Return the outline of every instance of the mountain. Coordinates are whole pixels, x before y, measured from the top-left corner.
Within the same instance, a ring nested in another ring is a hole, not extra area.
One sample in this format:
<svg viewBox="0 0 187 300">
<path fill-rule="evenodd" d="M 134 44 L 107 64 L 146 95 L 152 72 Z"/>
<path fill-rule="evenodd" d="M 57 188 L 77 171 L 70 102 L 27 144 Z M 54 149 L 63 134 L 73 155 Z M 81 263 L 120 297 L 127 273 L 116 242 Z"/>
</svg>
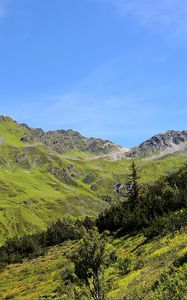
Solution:
<svg viewBox="0 0 187 300">
<path fill-rule="evenodd" d="M 186 152 L 187 146 L 187 130 L 179 131 L 170 130 L 166 132 L 155 135 L 149 139 L 143 142 L 138 146 L 131 149 L 125 148 L 119 145 L 115 144 L 108 140 L 103 140 L 100 138 L 87 138 L 83 136 L 78 132 L 71 129 L 67 130 L 62 130 L 50 131 L 46 132 L 40 128 L 32 128 L 25 124 L 16 124 L 23 128 L 23 136 L 20 137 L 20 142 L 26 143 L 41 143 L 58 153 L 64 155 L 68 155 L 72 158 L 81 158 L 81 157 L 90 159 L 93 158 L 105 156 L 113 160 L 119 160 L 125 158 L 145 158 L 153 156 L 152 158 L 159 158 L 172 153 L 177 152 Z M 7 117 L 1 116 L 0 120 Z"/>
<path fill-rule="evenodd" d="M 88 166 L 72 160 L 66 159 L 59 154 L 40 142 L 22 142 L 22 138 L 28 135 L 29 131 L 10 118 L 2 116 L 0 118 L 0 216 L 0 244 L 9 236 L 35 232 L 39 230 L 43 230 L 49 224 L 59 218 L 69 215 L 74 217 L 88 215 L 93 216 L 97 214 L 102 210 L 108 206 L 107 202 L 102 199 L 102 193 L 98 193 L 98 188 L 95 186 L 95 190 L 89 187 L 96 182 L 98 173 L 103 177 L 103 171 L 99 171 L 98 166 L 92 167 L 90 163 Z"/>
<path fill-rule="evenodd" d="M 65 154 L 70 151 L 86 152 L 95 155 L 106 155 L 110 154 L 114 152 L 123 151 L 128 151 L 128 150 L 107 140 L 103 140 L 99 138 L 87 138 L 83 136 L 78 132 L 71 129 L 67 130 L 63 130 L 50 131 L 46 132 L 39 128 L 35 129 L 30 127 L 26 124 L 21 124 L 21 126 L 27 129 L 28 133 L 22 137 L 21 141 L 26 142 L 40 142 L 44 144 L 50 148 L 61 154 Z"/>
<path fill-rule="evenodd" d="M 121 157 L 134 158 L 141 158 L 150 157 L 154 155 L 154 158 L 159 158 L 172 153 L 179 151 L 186 151 L 187 149 L 187 130 L 179 131 L 170 130 L 166 132 L 158 134 L 152 137 L 138 146 L 133 148 L 128 152 Z"/>
<path fill-rule="evenodd" d="M 67 215 L 69 216 L 82 218 L 86 215 L 95 216 L 106 208 L 112 203 L 118 202 L 122 200 L 126 182 L 130 171 L 131 159 L 113 160 L 109 158 L 124 150 L 113 144 L 107 149 L 114 147 L 116 150 L 106 155 L 98 148 L 92 152 L 85 152 L 80 149 L 88 149 L 88 144 L 90 140 L 83 137 L 78 133 L 64 131 L 48 133 L 44 133 L 41 129 L 30 129 L 28 126 L 19 124 L 15 121 L 8 117 L 0 116 L 0 245 L 6 238 L 17 234 L 22 235 L 26 233 L 32 233 L 44 229 L 52 222 Z M 182 166 L 187 162 L 187 156 L 176 153 L 153 161 L 137 160 L 138 167 L 141 171 L 141 182 L 144 184 L 155 180 L 160 177 L 163 173 L 173 172 Z M 61 139 L 62 135 L 68 136 L 66 150 L 63 150 L 64 143 L 61 141 L 57 144 L 53 144 L 54 140 Z M 72 144 L 79 144 L 79 151 L 70 149 L 70 139 Z M 55 151 L 55 145 L 58 145 L 64 154 Z M 104 146 L 107 142 L 99 139 L 100 145 Z M 51 136 L 51 142 L 48 136 Z M 83 146 L 81 144 L 84 139 Z M 98 155 L 95 153 L 102 153 Z"/>
<path fill-rule="evenodd" d="M 24 128 L 28 130 L 27 134 L 22 137 L 21 141 L 26 143 L 29 142 L 40 142 L 57 152 L 64 155 L 67 154 L 71 155 L 72 158 L 80 157 L 83 153 L 87 155 L 88 159 L 95 158 L 99 156 L 106 156 L 112 160 L 119 160 L 125 158 L 143 158 L 152 157 L 151 159 L 159 158 L 172 153 L 179 151 L 179 152 L 187 150 L 187 131 L 178 131 L 170 130 L 164 133 L 158 134 L 145 141 L 138 146 L 131 149 L 125 148 L 119 145 L 117 145 L 107 140 L 103 140 L 99 138 L 87 138 L 83 136 L 78 132 L 71 129 L 67 130 L 62 130 L 50 131 L 46 132 L 39 128 L 31 128 L 26 124 L 19 124 Z"/>
</svg>

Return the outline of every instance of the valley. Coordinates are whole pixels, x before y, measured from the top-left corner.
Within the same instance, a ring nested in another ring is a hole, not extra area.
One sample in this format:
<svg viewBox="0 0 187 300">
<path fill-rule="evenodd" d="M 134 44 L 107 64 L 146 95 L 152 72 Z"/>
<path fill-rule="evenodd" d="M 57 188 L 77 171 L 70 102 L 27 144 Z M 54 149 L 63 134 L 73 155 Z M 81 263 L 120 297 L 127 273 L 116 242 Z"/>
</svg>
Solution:
<svg viewBox="0 0 187 300">
<path fill-rule="evenodd" d="M 179 139 L 180 132 L 170 132 L 163 137 L 159 136 L 162 141 L 161 145 L 150 147 L 150 141 L 145 142 L 147 149 L 142 157 L 142 146 L 128 150 L 97 138 L 95 145 L 91 139 L 91 148 L 87 148 L 87 139 L 72 131 L 46 134 L 42 131 L 42 137 L 37 135 L 41 130 L 31 130 L 28 126 L 19 124 L 10 118 L 1 116 L 0 121 L 0 247 L 1 252 L 6 243 L 10 243 L 9 255 L 3 252 L 0 261 L 0 299 L 30 300 L 49 299 L 66 300 L 79 299 L 84 300 L 91 299 L 85 286 L 80 287 L 77 280 L 70 282 L 68 278 L 74 278 L 75 274 L 72 258 L 81 244 L 81 237 L 87 228 L 80 224 L 77 237 L 72 238 L 66 234 L 76 222 L 84 222 L 86 216 L 90 217 L 100 230 L 105 229 L 110 230 L 110 235 L 107 241 L 107 249 L 112 251 L 115 259 L 105 268 L 105 276 L 106 300 L 126 300 L 143 299 L 147 300 L 180 299 L 186 299 L 187 292 L 185 283 L 186 273 L 187 230 L 186 225 L 186 208 L 182 209 L 178 202 L 175 208 L 178 193 L 175 189 L 176 185 L 182 195 L 181 185 L 184 180 L 184 196 L 178 197 L 185 200 L 186 194 L 186 169 L 187 161 L 186 142 L 183 131 Z M 158 185 L 153 194 L 156 200 L 161 201 L 157 194 L 160 180 L 160 193 L 163 189 L 163 204 L 165 200 L 166 206 L 156 208 L 157 202 L 149 203 L 149 196 L 144 195 L 144 201 L 148 201 L 147 207 L 140 208 L 143 216 L 139 219 L 135 208 L 131 225 L 125 225 L 128 221 L 128 193 L 129 177 L 132 171 L 132 160 L 136 165 L 137 171 L 140 175 L 138 182 L 142 189 L 152 190 Z M 58 229 L 58 220 L 66 220 L 65 228 L 65 238 Z M 147 224 L 146 214 L 152 214 L 151 206 L 157 216 Z M 26 252 L 21 259 L 17 253 L 23 250 L 21 244 L 26 242 Z M 117 214 L 122 212 L 127 215 L 127 221 L 115 216 L 115 209 Z M 168 177 L 172 186 L 164 185 L 164 179 Z M 132 222 L 135 218 L 139 220 L 139 226 Z M 49 234 L 50 242 L 44 238 L 45 234 Z M 19 251 L 13 252 L 17 244 Z M 168 136 L 172 137 L 171 142 L 168 141 Z M 167 203 L 171 196 L 171 205 Z M 173 138 L 177 135 L 176 144 Z M 84 138 L 83 148 L 80 146 Z M 175 298 L 179 292 L 179 298 Z M 50 232 L 54 235 L 53 239 Z M 65 148 L 63 143 L 65 139 Z"/>
<path fill-rule="evenodd" d="M 65 216 L 71 216 L 75 218 L 80 218 L 88 215 L 93 217 L 106 208 L 112 203 L 123 201 L 123 197 L 115 189 L 116 184 L 124 185 L 128 178 L 130 163 L 132 162 L 128 159 L 112 160 L 103 153 L 103 158 L 100 153 L 98 158 L 92 159 L 93 153 L 87 151 L 73 150 L 70 149 L 63 155 L 53 150 L 54 149 L 38 141 L 22 141 L 24 137 L 28 135 L 28 130 L 26 126 L 20 125 L 8 117 L 0 117 L 0 135 L 2 139 L 0 146 L 0 186 L 1 190 L 0 199 L 0 243 L 3 243 L 7 237 L 28 233 L 33 233 L 39 230 L 43 230 L 54 221 Z M 144 184 L 154 181 L 168 172 L 174 172 L 187 162 L 187 156 L 176 152 L 175 154 L 165 156 L 160 159 L 152 161 L 144 160 L 137 160 L 137 165 L 141 172 L 141 182 Z M 61 142 L 59 147 L 63 148 L 63 142 Z"/>
</svg>

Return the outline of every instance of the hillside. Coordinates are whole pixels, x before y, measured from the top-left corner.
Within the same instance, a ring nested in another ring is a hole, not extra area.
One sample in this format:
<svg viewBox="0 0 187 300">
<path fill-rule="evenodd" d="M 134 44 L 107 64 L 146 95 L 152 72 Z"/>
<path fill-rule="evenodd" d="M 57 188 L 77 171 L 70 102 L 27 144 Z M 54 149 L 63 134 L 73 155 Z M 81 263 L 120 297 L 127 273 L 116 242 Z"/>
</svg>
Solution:
<svg viewBox="0 0 187 300">
<path fill-rule="evenodd" d="M 0 196 L 1 200 L 0 205 L 0 228 L 1 232 L 0 239 L 0 244 L 7 236 L 32 232 L 46 228 L 47 224 L 65 215 L 79 216 L 87 214 L 94 216 L 108 204 L 95 195 L 95 194 L 83 181 L 87 174 L 88 170 L 82 170 L 81 166 L 76 165 L 65 159 L 55 152 L 40 143 L 24 143 L 19 140 L 24 136 L 28 131 L 9 118 L 1 118 L 0 133 L 2 141 L 0 145 L 0 187 L 1 191 Z"/>
<path fill-rule="evenodd" d="M 21 126 L 10 118 L 1 116 L 0 121 L 0 187 L 1 191 L 0 196 L 0 244 L 8 237 L 17 234 L 31 233 L 45 229 L 47 225 L 59 218 L 68 215 L 75 217 L 80 217 L 86 215 L 95 216 L 101 211 L 112 203 L 122 201 L 124 192 L 125 184 L 128 178 L 130 162 L 128 159 L 113 161 L 104 156 L 90 161 L 84 152 L 79 152 L 80 158 L 72 159 L 67 156 L 61 155 L 39 141 L 34 141 L 30 140 L 26 141 L 22 139 L 30 134 L 30 130 L 25 126 Z M 165 173 L 175 171 L 187 161 L 187 156 L 182 156 L 177 154 L 173 154 L 157 160 L 153 162 L 147 161 L 137 161 L 138 166 L 141 171 L 143 184 L 154 180 Z"/>
<path fill-rule="evenodd" d="M 141 235 L 111 240 L 111 245 L 115 248 L 118 255 L 121 259 L 130 258 L 134 261 L 127 274 L 119 270 L 116 263 L 107 269 L 107 281 L 110 288 L 107 295 L 107 300 L 122 300 L 126 299 L 131 300 L 139 299 L 152 300 L 171 299 L 169 300 L 180 299 L 186 299 L 185 296 L 187 294 L 186 285 L 187 262 L 174 268 L 175 262 L 184 256 L 187 251 L 187 227 L 182 233 L 178 233 L 174 236 L 164 237 L 145 243 L 145 238 Z M 0 273 L 1 278 L 0 289 L 0 299 L 30 300 L 45 299 L 68 300 L 73 299 L 69 288 L 64 289 L 61 282 L 62 274 L 68 274 L 67 268 L 70 269 L 70 264 L 69 257 L 77 246 L 77 242 L 65 242 L 67 243 L 49 249 L 45 255 L 32 260 L 28 260 L 21 264 L 9 265 Z M 185 294 L 182 298 L 177 297 L 177 288 Z M 171 295 L 175 293 L 176 299 Z M 165 287 L 162 281 L 165 279 Z M 170 287 L 170 295 L 167 288 Z M 164 288 L 166 296 L 164 297 Z M 71 296 L 68 297 L 68 291 Z"/>
<path fill-rule="evenodd" d="M 156 190 L 152 195 L 156 200 L 160 193 L 164 205 L 154 202 L 148 207 L 144 207 L 137 203 L 137 207 L 142 207 L 139 212 L 141 217 L 148 212 L 153 210 L 155 215 L 150 217 L 149 221 L 144 228 L 138 227 L 135 232 L 130 229 L 126 234 L 115 231 L 108 237 L 106 251 L 111 259 L 107 261 L 102 278 L 102 284 L 105 285 L 106 300 L 132 300 L 136 299 L 155 300 L 165 300 L 186 299 L 187 293 L 186 281 L 187 277 L 187 221 L 186 217 L 187 213 L 187 186 L 186 181 L 187 171 L 186 166 L 178 172 L 157 181 Z M 72 226 L 72 222 L 61 228 L 61 232 L 58 222 L 51 232 L 49 229 L 46 237 L 53 236 L 56 246 L 45 248 L 44 252 L 40 253 L 37 242 L 34 248 L 29 248 L 38 238 L 40 245 L 45 245 L 45 235 L 41 233 L 42 236 L 30 237 L 30 245 L 24 236 L 22 240 L 24 247 L 21 246 L 19 239 L 9 242 L 7 250 L 9 255 L 8 258 L 21 263 L 3 265 L 2 262 L 7 260 L 7 256 L 3 255 L 2 248 L 0 248 L 1 254 L 0 264 L 1 266 L 0 274 L 1 278 L 0 289 L 0 295 L 1 299 L 14 299 L 18 300 L 27 299 L 49 299 L 66 300 L 75 299 L 75 295 L 81 300 L 89 299 L 89 291 L 85 285 L 81 284 L 75 275 L 75 270 L 72 258 L 80 246 L 82 237 L 67 237 L 67 233 Z M 74 229 L 84 236 L 87 233 L 80 223 Z M 33 250 L 38 252 L 33 253 L 35 258 L 29 258 Z M 122 210 L 128 220 L 128 215 L 126 209 Z M 18 255 L 26 255 L 24 262 Z M 134 218 L 138 219 L 138 215 L 132 211 Z M 59 238 L 63 239 L 64 233 L 66 237 L 65 240 L 60 242 Z M 11 253 L 14 248 L 20 250 Z M 109 217 L 105 225 L 110 223 Z M 151 184 L 148 189 L 152 192 Z M 146 201 L 147 196 L 147 192 L 144 196 Z M 166 183 L 170 183 L 169 187 Z"/>
</svg>

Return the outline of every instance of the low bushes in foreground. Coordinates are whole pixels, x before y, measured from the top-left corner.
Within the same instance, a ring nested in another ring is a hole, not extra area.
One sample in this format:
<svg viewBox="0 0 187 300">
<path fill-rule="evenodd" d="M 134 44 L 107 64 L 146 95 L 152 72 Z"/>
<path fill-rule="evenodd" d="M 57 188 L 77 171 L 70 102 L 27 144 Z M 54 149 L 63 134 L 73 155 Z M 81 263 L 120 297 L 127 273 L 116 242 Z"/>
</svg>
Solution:
<svg viewBox="0 0 187 300">
<path fill-rule="evenodd" d="M 31 235 L 27 235 L 20 237 L 15 237 L 7 240 L 4 245 L 0 249 L 0 265 L 12 263 L 16 263 L 20 262 L 25 258 L 33 258 L 38 256 L 44 253 L 46 248 L 52 246 L 57 245 L 67 240 L 76 240 L 82 238 L 85 233 L 87 228 L 90 229 L 93 223 L 87 216 L 84 221 L 78 220 L 74 221 L 69 218 L 63 220 L 59 220 L 55 223 L 50 226 L 46 231 Z"/>
</svg>

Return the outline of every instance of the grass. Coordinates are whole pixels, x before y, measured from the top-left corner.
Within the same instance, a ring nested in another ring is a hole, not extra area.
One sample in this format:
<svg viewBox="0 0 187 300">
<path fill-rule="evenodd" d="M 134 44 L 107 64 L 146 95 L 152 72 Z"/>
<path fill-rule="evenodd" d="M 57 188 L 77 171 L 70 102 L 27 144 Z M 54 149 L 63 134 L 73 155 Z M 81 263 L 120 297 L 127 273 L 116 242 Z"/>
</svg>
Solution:
<svg viewBox="0 0 187 300">
<path fill-rule="evenodd" d="M 21 235 L 25 233 L 32 233 L 44 229 L 52 222 L 67 215 L 75 217 L 82 217 L 86 215 L 95 216 L 109 205 L 101 199 L 107 196 L 111 197 L 113 202 L 120 201 L 120 196 L 115 192 L 115 183 L 123 183 L 127 181 L 131 162 L 130 160 L 111 161 L 106 158 L 101 158 L 89 160 L 89 153 L 79 153 L 74 151 L 62 156 L 41 144 L 29 143 L 21 143 L 20 138 L 28 134 L 27 129 L 22 127 L 9 118 L 1 117 L 0 124 L 0 136 L 3 140 L 0 145 L 0 244 L 2 244 L 7 238 L 16 234 Z M 187 156 L 171 155 L 164 158 L 153 161 L 136 161 L 141 173 L 141 182 L 146 183 L 154 181 L 166 173 L 175 171 L 187 162 Z M 71 159 L 72 156 L 77 156 L 77 159 Z M 91 179 L 85 181 L 87 177 Z"/>
<path fill-rule="evenodd" d="M 102 200 L 102 196 L 110 196 L 113 202 L 120 201 L 120 197 L 115 191 L 114 184 L 119 183 L 125 183 L 128 179 L 131 161 L 129 160 L 111 161 L 106 158 L 91 159 L 90 153 L 81 153 L 77 151 L 72 151 L 62 156 L 41 144 L 23 143 L 19 140 L 28 133 L 27 129 L 20 126 L 9 118 L 0 118 L 0 124 L 0 244 L 13 235 L 21 235 L 40 231 L 45 229 L 51 222 L 68 215 L 81 218 L 86 215 L 95 216 L 109 205 Z M 171 271 L 175 261 L 186 254 L 187 250 L 187 227 L 184 231 L 173 236 L 168 236 L 147 242 L 142 234 L 135 236 L 128 236 L 118 239 L 111 239 L 110 246 L 115 248 L 118 256 L 118 261 L 106 270 L 106 279 L 108 288 L 107 295 L 107 300 L 142 299 L 148 300 L 167 299 L 187 299 L 187 290 L 183 280 L 187 271 L 187 264 L 177 267 L 176 271 Z M 48 249 L 45 255 L 32 260 L 26 260 L 22 264 L 10 265 L 0 272 L 0 299 L 30 300 L 43 299 L 72 299 L 66 295 L 66 290 L 61 283 L 61 272 L 65 272 L 70 263 L 69 258 L 79 245 L 75 242 L 66 241 L 64 244 Z M 187 156 L 177 154 L 173 154 L 157 160 L 152 161 L 138 160 L 137 165 L 141 173 L 141 184 L 149 183 L 168 173 L 174 172 L 187 162 Z M 183 292 L 184 298 L 174 298 L 166 293 L 162 278 L 164 279 L 171 292 L 177 287 Z M 130 266 L 128 272 L 120 268 L 120 263 L 129 258 Z"/>
<path fill-rule="evenodd" d="M 138 299 L 141 295 L 142 299 L 170 299 L 168 298 L 159 298 L 159 294 L 162 287 L 161 286 L 154 290 L 153 286 L 169 269 L 177 259 L 183 256 L 187 251 L 187 227 L 182 233 L 178 233 L 174 236 L 169 236 L 154 240 L 148 243 L 145 240 L 144 236 L 140 234 L 132 237 L 127 236 L 123 238 L 110 240 L 111 246 L 115 247 L 118 258 L 118 262 L 115 263 L 106 270 L 106 279 L 108 288 L 107 295 L 107 300 Z M 66 296 L 67 286 L 65 289 L 61 283 L 61 273 L 64 272 L 69 264 L 69 258 L 74 251 L 76 251 L 77 246 L 77 242 L 67 241 L 61 245 L 49 249 L 45 255 L 32 260 L 25 260 L 22 264 L 10 265 L 0 272 L 0 299 L 30 300 L 43 299 L 73 299 Z M 119 260 L 124 259 L 130 257 L 134 257 L 134 262 L 132 270 L 126 274 L 122 274 L 118 268 Z M 182 266 L 179 266 L 177 270 L 179 277 L 187 271 L 187 263 Z M 187 290 L 185 286 L 184 298 L 169 298 L 172 299 L 185 299 L 185 294 L 187 297 Z M 174 273 L 171 277 L 176 276 Z"/>
</svg>

